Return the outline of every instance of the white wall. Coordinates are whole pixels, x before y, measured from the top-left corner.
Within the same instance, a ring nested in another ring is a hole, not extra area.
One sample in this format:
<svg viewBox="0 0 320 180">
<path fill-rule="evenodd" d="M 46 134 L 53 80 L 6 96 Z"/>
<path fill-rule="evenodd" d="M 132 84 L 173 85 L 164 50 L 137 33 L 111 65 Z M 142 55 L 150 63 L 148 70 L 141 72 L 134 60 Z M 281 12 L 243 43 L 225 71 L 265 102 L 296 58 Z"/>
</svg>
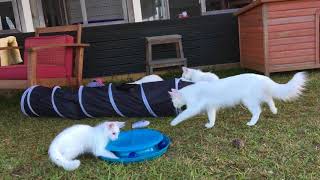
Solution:
<svg viewBox="0 0 320 180">
<path fill-rule="evenodd" d="M 142 22 L 142 15 L 141 8 L 141 4 L 140 0 L 132 0 L 133 6 L 133 10 L 134 18 L 135 22 Z"/>
<path fill-rule="evenodd" d="M 31 13 L 30 2 L 29 0 L 18 0 L 17 3 L 18 3 L 19 13 L 22 29 L 23 32 L 33 32 L 34 30 L 32 15 Z"/>
</svg>

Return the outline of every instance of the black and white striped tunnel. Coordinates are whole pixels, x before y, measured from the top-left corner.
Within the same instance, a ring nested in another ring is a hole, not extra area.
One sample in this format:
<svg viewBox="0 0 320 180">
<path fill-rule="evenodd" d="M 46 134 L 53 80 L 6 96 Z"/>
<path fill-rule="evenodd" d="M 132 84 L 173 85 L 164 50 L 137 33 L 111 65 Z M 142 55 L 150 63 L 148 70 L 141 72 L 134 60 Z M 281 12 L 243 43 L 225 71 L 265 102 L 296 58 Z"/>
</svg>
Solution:
<svg viewBox="0 0 320 180">
<path fill-rule="evenodd" d="M 170 96 L 168 93 L 172 88 L 180 89 L 193 83 L 189 82 L 183 81 L 179 79 L 173 79 L 169 80 L 139 84 L 114 84 L 110 83 L 105 86 L 99 87 L 89 87 L 81 86 L 76 92 L 69 89 L 63 89 L 57 86 L 53 88 L 49 88 L 41 86 L 33 86 L 25 90 L 21 98 L 21 112 L 27 116 L 36 117 L 57 117 L 75 119 L 102 117 L 166 117 L 176 115 L 177 111 L 172 104 Z"/>
</svg>

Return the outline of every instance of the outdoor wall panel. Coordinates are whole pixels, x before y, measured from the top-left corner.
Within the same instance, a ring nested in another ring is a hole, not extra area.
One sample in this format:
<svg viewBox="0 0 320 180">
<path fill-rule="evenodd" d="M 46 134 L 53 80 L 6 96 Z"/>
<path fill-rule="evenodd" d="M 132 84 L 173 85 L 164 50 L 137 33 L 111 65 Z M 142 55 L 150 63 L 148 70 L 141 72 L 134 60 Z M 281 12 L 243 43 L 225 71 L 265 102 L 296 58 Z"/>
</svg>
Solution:
<svg viewBox="0 0 320 180">
<path fill-rule="evenodd" d="M 90 57 L 92 60 L 85 62 L 84 74 L 88 77 L 107 75 L 122 73 L 145 72 L 145 37 L 173 34 L 178 34 L 182 35 L 182 40 L 185 57 L 188 58 L 188 65 L 193 66 L 200 66 L 218 64 L 232 63 L 239 62 L 238 34 L 237 19 L 231 14 L 223 14 L 219 15 L 195 17 L 187 19 L 168 20 L 116 25 L 85 28 L 83 34 L 85 41 L 96 46 L 93 45 L 86 50 L 86 56 Z M 162 57 L 171 57 L 175 55 L 175 49 L 167 47 L 155 47 L 153 55 L 156 60 Z M 95 71 L 97 67 L 100 71 Z"/>
<path fill-rule="evenodd" d="M 200 66 L 221 64 L 230 63 L 239 63 L 238 33 L 237 18 L 231 14 L 222 14 L 220 15 L 215 15 L 196 17 L 185 19 L 153 21 L 138 23 L 111 25 L 92 27 L 87 27 L 83 29 L 82 42 L 89 43 L 90 47 L 86 48 L 84 62 L 84 77 L 87 78 L 141 72 L 145 72 L 145 37 L 173 34 L 178 34 L 182 35 L 183 50 L 189 66 Z M 171 45 L 154 46 L 153 55 L 155 59 L 171 57 L 175 57 L 175 48 Z M 17 37 L 19 45 L 23 46 L 24 39 L 29 36 L 33 36 L 33 33 L 22 33 L 20 34 L 12 34 Z M 1 38 L 8 35 L 0 35 Z"/>
</svg>

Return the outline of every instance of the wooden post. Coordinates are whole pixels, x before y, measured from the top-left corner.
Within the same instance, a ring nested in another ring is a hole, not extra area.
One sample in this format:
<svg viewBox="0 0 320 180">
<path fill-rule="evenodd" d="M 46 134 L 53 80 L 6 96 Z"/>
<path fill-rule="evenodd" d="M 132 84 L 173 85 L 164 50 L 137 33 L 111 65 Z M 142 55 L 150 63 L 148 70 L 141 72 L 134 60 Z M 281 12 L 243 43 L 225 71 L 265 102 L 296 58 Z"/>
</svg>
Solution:
<svg viewBox="0 0 320 180">
<path fill-rule="evenodd" d="M 36 74 L 37 70 L 37 52 L 31 49 L 28 52 L 28 61 L 27 72 L 28 86 L 32 86 L 37 84 Z"/>
<path fill-rule="evenodd" d="M 81 42 L 81 40 L 82 36 L 81 38 L 82 33 L 82 29 L 81 24 L 78 24 L 77 32 L 76 39 L 77 37 L 76 41 L 79 45 Z"/>
<path fill-rule="evenodd" d="M 147 75 L 149 75 L 153 72 L 151 72 L 151 68 L 150 64 L 152 59 L 152 44 L 149 44 L 151 43 L 147 41 L 146 44 L 146 71 Z"/>
<path fill-rule="evenodd" d="M 267 4 L 263 4 L 262 8 L 262 12 L 263 30 L 263 42 L 264 52 L 264 73 L 266 76 L 270 76 L 270 72 L 269 55 L 269 38 L 268 21 L 268 8 Z"/>
<path fill-rule="evenodd" d="M 240 67 L 244 68 L 244 62 L 243 62 L 244 60 L 242 56 L 242 47 L 241 43 L 242 45 L 241 32 L 241 17 L 239 16 L 237 17 L 238 21 L 238 31 L 239 43 L 239 47 L 240 61 Z"/>
<path fill-rule="evenodd" d="M 176 49 L 176 54 L 177 58 L 181 58 L 180 47 L 180 43 L 178 42 L 175 43 Z"/>
<path fill-rule="evenodd" d="M 179 45 L 179 51 L 178 49 L 180 56 L 179 58 L 184 58 L 184 54 L 182 44 L 182 39 L 180 39 L 178 43 Z"/>
<path fill-rule="evenodd" d="M 316 63 L 319 67 L 320 65 L 320 43 L 319 45 L 320 41 L 320 9 L 317 9 L 315 13 L 316 25 L 316 34 L 315 41 L 316 45 L 315 43 L 316 53 Z"/>
<path fill-rule="evenodd" d="M 84 47 L 79 47 L 76 49 L 75 66 L 76 68 L 75 69 L 76 73 L 75 71 L 76 77 L 76 84 L 78 88 L 81 84 L 82 86 L 83 66 L 83 61 L 84 51 Z"/>
</svg>

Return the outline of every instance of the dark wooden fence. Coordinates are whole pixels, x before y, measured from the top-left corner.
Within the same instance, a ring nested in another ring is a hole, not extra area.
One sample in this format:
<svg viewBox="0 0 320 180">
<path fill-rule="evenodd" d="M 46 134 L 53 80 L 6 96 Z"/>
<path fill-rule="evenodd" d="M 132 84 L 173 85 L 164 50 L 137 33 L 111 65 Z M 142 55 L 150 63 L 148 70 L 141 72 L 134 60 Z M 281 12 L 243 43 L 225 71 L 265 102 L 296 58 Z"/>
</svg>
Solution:
<svg viewBox="0 0 320 180">
<path fill-rule="evenodd" d="M 196 17 L 185 19 L 168 20 L 114 25 L 91 27 L 84 28 L 83 33 L 83 42 L 90 43 L 90 47 L 86 49 L 85 53 L 84 72 L 84 77 L 88 78 L 92 77 L 141 72 L 145 72 L 145 37 L 150 36 L 155 36 L 171 34 L 180 34 L 183 38 L 183 47 L 185 56 L 188 60 L 188 66 L 199 66 L 232 63 L 239 62 L 238 31 L 237 18 L 230 14 L 215 15 Z M 174 46 L 163 46 L 155 47 L 154 52 L 154 57 L 158 58 L 165 57 L 174 56 Z M 23 41 L 26 37 L 34 35 L 31 33 L 24 33 L 22 34 L 14 34 L 17 38 L 20 45 L 23 45 Z"/>
</svg>

